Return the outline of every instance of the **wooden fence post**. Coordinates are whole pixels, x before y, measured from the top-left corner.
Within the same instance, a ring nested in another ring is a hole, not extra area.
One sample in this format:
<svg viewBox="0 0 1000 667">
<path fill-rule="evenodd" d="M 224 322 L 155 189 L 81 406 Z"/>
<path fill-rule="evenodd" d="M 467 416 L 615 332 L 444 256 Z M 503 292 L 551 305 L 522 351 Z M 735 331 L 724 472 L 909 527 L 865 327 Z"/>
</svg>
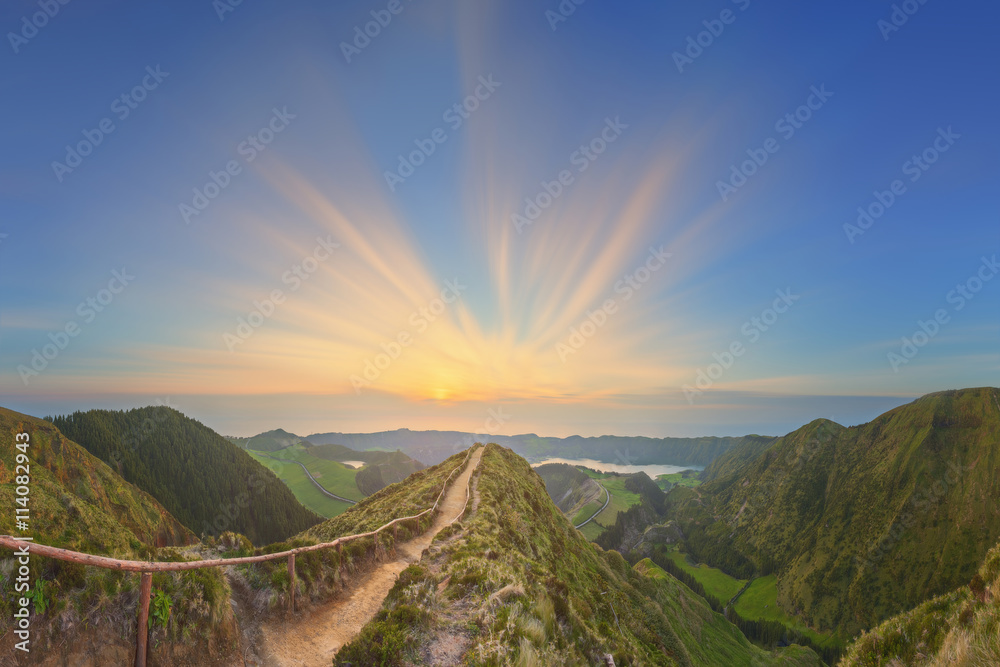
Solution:
<svg viewBox="0 0 1000 667">
<path fill-rule="evenodd" d="M 135 661 L 135 667 L 145 667 L 148 638 L 148 619 L 152 581 L 152 572 L 142 572 L 141 577 L 139 609 L 138 617 L 137 636 L 137 645 Z"/>
<path fill-rule="evenodd" d="M 295 554 L 290 554 L 288 557 L 288 574 L 290 582 L 289 606 L 290 611 L 294 612 L 295 608 Z"/>
</svg>

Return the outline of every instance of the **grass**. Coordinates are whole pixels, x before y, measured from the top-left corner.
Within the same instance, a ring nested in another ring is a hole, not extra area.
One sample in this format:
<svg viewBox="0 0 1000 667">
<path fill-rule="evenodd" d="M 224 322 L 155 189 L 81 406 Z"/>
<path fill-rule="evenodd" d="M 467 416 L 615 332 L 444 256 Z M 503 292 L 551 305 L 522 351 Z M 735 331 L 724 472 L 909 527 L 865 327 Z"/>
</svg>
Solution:
<svg viewBox="0 0 1000 667">
<path fill-rule="evenodd" d="M 301 538 L 329 541 L 341 536 L 370 531 L 398 518 L 415 515 L 432 506 L 442 489 L 446 479 L 465 459 L 467 453 L 463 451 L 456 454 L 439 464 L 414 473 L 401 483 L 390 485 L 350 507 L 347 511 L 300 534 Z M 429 525 L 430 519 L 428 514 L 421 520 Z"/>
<path fill-rule="evenodd" d="M 730 600 L 746 584 L 746 580 L 735 579 L 718 569 L 710 567 L 704 564 L 693 565 L 689 563 L 686 554 L 674 550 L 669 556 L 680 568 L 691 575 L 704 587 L 706 592 L 714 597 L 724 604 Z"/>
<path fill-rule="evenodd" d="M 317 480 L 330 492 L 354 500 L 360 500 L 366 496 L 359 490 L 355 481 L 357 470 L 339 462 L 320 458 L 310 455 L 307 448 L 300 445 L 295 445 L 271 454 L 278 458 L 298 461 L 305 465 Z"/>
<path fill-rule="evenodd" d="M 572 523 L 575 525 L 581 523 L 589 518 L 604 505 L 605 499 L 605 494 L 602 492 L 599 500 L 591 502 L 584 506 L 572 519 Z"/>
<path fill-rule="evenodd" d="M 858 637 L 848 650 L 841 665 L 845 667 L 878 667 L 902 664 L 932 667 L 976 667 L 1000 664 L 1000 549 L 1000 544 L 991 550 L 977 573 L 967 585 L 927 601 L 908 612 L 894 617 Z"/>
<path fill-rule="evenodd" d="M 302 505 L 323 516 L 329 518 L 339 515 L 349 508 L 350 504 L 330 497 L 320 491 L 309 479 L 300 466 L 294 464 L 282 463 L 262 455 L 258 452 L 247 450 L 248 454 L 275 473 L 288 488 Z"/>
<path fill-rule="evenodd" d="M 597 516 L 588 526 L 595 524 L 599 525 L 602 529 L 614 525 L 618 514 L 641 502 L 641 496 L 625 489 L 625 482 L 628 477 L 603 473 L 584 468 L 581 468 L 587 475 L 601 483 L 611 494 L 611 501 L 606 509 Z M 602 493 L 598 507 L 602 506 L 605 499 Z M 589 513 L 577 522 L 585 520 Z M 596 535 L 587 538 L 594 539 Z"/>
<path fill-rule="evenodd" d="M 604 527 L 594 521 L 592 521 L 578 530 L 585 536 L 588 541 L 593 541 L 597 539 L 604 530 Z"/>
<path fill-rule="evenodd" d="M 698 486 L 702 483 L 700 479 L 684 472 L 659 475 L 654 480 L 661 488 L 666 491 L 675 486 L 679 486 L 694 487 Z"/>
<path fill-rule="evenodd" d="M 734 605 L 735 611 L 746 620 L 770 620 L 780 622 L 790 629 L 796 630 L 823 648 L 840 644 L 835 635 L 816 632 L 804 624 L 797 618 L 785 612 L 777 603 L 777 578 L 775 574 L 755 579 Z"/>
</svg>

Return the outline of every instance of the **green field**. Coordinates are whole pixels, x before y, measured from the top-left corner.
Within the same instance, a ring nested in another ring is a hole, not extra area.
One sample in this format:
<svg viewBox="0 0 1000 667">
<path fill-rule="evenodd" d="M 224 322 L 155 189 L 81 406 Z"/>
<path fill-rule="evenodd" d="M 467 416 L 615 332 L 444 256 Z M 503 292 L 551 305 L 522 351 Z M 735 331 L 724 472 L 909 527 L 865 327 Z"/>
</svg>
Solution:
<svg viewBox="0 0 1000 667">
<path fill-rule="evenodd" d="M 320 484 L 330 492 L 354 500 L 360 500 L 365 497 L 358 488 L 355 482 L 355 477 L 357 470 L 336 461 L 328 460 L 312 456 L 308 452 L 308 448 L 296 445 L 271 453 L 271 456 L 283 459 L 299 461 L 305 465 Z"/>
<path fill-rule="evenodd" d="M 676 486 L 695 487 L 701 485 L 701 480 L 696 477 L 688 475 L 686 476 L 684 472 L 656 476 L 654 481 L 665 491 Z"/>
<path fill-rule="evenodd" d="M 705 589 L 706 593 L 718 599 L 721 603 L 726 604 L 746 584 L 746 580 L 738 580 L 715 568 L 710 567 L 704 564 L 693 565 L 688 562 L 686 554 L 678 551 L 670 552 L 670 558 L 683 570 L 694 577 Z"/>
<path fill-rule="evenodd" d="M 614 525 L 618 514 L 641 501 L 641 496 L 625 489 L 625 477 L 597 472 L 589 469 L 580 468 L 585 474 L 601 483 L 611 495 L 611 500 L 607 507 L 590 522 L 580 529 L 583 535 L 589 540 L 593 541 L 608 527 Z M 574 525 L 584 521 L 605 504 L 606 496 L 602 493 L 597 500 L 587 505 L 572 518 Z"/>
<path fill-rule="evenodd" d="M 260 455 L 260 453 L 248 450 L 249 455 L 276 473 L 281 480 L 287 485 L 299 502 L 306 507 L 323 516 L 328 518 L 342 514 L 351 504 L 331 498 L 320 491 L 309 479 L 300 466 L 288 463 L 282 463 Z M 346 494 L 338 494 L 348 497 Z"/>
<path fill-rule="evenodd" d="M 625 511 L 633 505 L 638 504 L 641 500 L 640 496 L 625 489 L 625 477 L 601 473 L 583 469 L 588 476 L 599 481 L 611 494 L 611 501 L 607 508 L 596 517 L 594 521 L 604 527 L 613 526 L 619 512 Z M 603 505 L 604 499 L 602 495 L 601 504 Z"/>
<path fill-rule="evenodd" d="M 572 522 L 574 525 L 578 525 L 589 518 L 604 505 L 605 499 L 605 494 L 602 492 L 598 500 L 591 502 L 586 505 L 572 518 Z"/>
<path fill-rule="evenodd" d="M 816 632 L 805 625 L 797 618 L 786 613 L 777 605 L 777 578 L 775 574 L 755 579 L 734 605 L 734 609 L 741 617 L 751 620 L 770 620 L 777 621 L 809 638 L 819 646 L 824 647 L 834 646 L 839 643 L 835 636 Z"/>
</svg>

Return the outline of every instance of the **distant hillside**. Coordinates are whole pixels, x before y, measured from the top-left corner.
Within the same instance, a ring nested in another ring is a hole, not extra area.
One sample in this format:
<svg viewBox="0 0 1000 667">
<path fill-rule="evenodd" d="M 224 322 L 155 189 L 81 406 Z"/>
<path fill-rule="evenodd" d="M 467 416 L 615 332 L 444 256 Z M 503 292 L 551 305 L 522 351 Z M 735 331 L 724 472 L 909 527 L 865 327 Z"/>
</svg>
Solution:
<svg viewBox="0 0 1000 667">
<path fill-rule="evenodd" d="M 712 461 L 702 472 L 698 477 L 704 482 L 734 473 L 740 468 L 756 457 L 776 442 L 779 438 L 764 436 L 751 436 L 743 437 L 740 444 L 728 450 Z"/>
<path fill-rule="evenodd" d="M 686 536 L 687 547 L 697 559 L 742 578 L 754 574 L 778 573 L 778 604 L 820 630 L 836 630 L 846 637 L 970 580 L 989 548 L 1000 539 L 1000 403 L 997 389 L 983 388 L 934 393 L 891 411 L 864 425 L 848 428 L 821 419 L 783 437 L 745 464 L 731 466 L 697 489 L 671 492 L 672 510 Z"/>
<path fill-rule="evenodd" d="M 390 453 L 379 453 L 383 456 L 373 457 L 372 461 L 357 472 L 355 479 L 357 487 L 366 495 L 370 495 L 388 486 L 405 480 L 409 475 L 427 467 L 401 452 L 392 452 Z"/>
<path fill-rule="evenodd" d="M 604 494 L 597 482 L 574 466 L 567 464 L 547 464 L 533 468 L 545 483 L 547 492 L 552 500 L 563 513 L 574 514 L 573 509 L 578 509 L 592 500 L 603 499 Z"/>
<path fill-rule="evenodd" d="M 235 445 L 205 426 L 168 407 L 149 407 L 126 411 L 93 410 L 55 418 L 53 422 L 58 428 L 115 469 L 126 479 L 156 498 L 182 523 L 197 534 L 216 535 L 228 530 L 245 534 L 254 544 L 266 544 L 284 539 L 319 522 L 321 518 L 301 505 L 286 486 L 271 472 Z"/>
<path fill-rule="evenodd" d="M 640 465 L 649 464 L 667 464 L 693 466 L 706 466 L 722 454 L 742 444 L 748 438 L 754 439 L 762 436 L 679 438 L 658 438 L 617 436 L 550 438 L 529 434 L 511 436 L 489 436 L 490 440 L 508 448 L 532 461 L 538 461 L 550 457 L 575 458 L 589 458 L 601 461 Z M 452 431 L 415 431 L 401 429 L 394 431 L 366 434 L 324 433 L 310 435 L 307 439 L 317 445 L 335 443 L 358 450 L 373 449 L 400 450 L 412 457 L 429 464 L 434 464 L 482 439 L 481 435 Z"/>
<path fill-rule="evenodd" d="M 442 533 L 421 562 L 403 571 L 380 612 L 336 657 L 334 665 L 402 665 L 406 656 L 448 655 L 450 660 L 428 660 L 433 664 L 527 665 L 604 665 L 609 653 L 617 665 L 724 665 L 733 667 L 757 665 L 821 665 L 818 655 L 798 645 L 770 652 L 751 645 L 738 630 L 676 579 L 647 577 L 632 569 L 618 553 L 599 550 L 574 529 L 550 500 L 543 481 L 521 457 L 497 445 L 487 445 L 478 474 L 479 503 L 470 518 Z"/>
<path fill-rule="evenodd" d="M 255 451 L 272 452 L 297 444 L 304 442 L 304 439 L 294 434 L 285 431 L 279 428 L 274 430 L 265 432 L 249 438 L 232 437 L 232 436 L 226 438 L 243 449 L 250 449 Z"/>
<path fill-rule="evenodd" d="M 195 536 L 167 511 L 156 499 L 124 480 L 106 464 L 66 437 L 52 424 L 43 420 L 0 408 L 0 506 L 8 509 L 0 514 L 0 533 L 12 535 L 25 534 L 14 527 L 16 476 L 24 472 L 17 470 L 15 436 L 25 431 L 29 436 L 27 452 L 30 477 L 28 533 L 40 543 L 100 553 L 126 553 L 142 546 L 155 547 L 184 545 L 195 542 Z"/>
<path fill-rule="evenodd" d="M 412 458 L 400 451 L 359 451 L 334 443 L 316 445 L 308 440 L 281 429 L 277 429 L 245 439 L 228 438 L 243 449 L 261 452 L 270 452 L 275 458 L 296 460 L 306 466 L 317 480 L 322 473 L 317 469 L 329 465 L 315 460 L 343 462 L 362 462 L 366 466 L 354 473 L 354 486 L 364 495 L 370 495 L 391 484 L 399 482 L 411 474 L 426 467 L 423 463 Z M 354 498 L 350 491 L 341 487 L 331 488 L 328 480 L 321 482 L 328 491 Z M 297 488 L 291 487 L 294 493 Z"/>
</svg>

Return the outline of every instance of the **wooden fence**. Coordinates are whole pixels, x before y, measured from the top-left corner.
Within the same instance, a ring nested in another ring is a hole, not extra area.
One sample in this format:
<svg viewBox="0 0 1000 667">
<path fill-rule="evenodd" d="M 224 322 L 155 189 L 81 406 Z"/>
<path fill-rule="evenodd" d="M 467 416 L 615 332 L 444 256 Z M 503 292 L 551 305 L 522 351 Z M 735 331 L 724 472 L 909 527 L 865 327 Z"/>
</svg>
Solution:
<svg viewBox="0 0 1000 667">
<path fill-rule="evenodd" d="M 37 555 L 100 568 L 141 573 L 135 664 L 136 667 L 145 667 L 148 639 L 147 628 L 153 573 L 187 570 L 255 563 L 286 558 L 289 578 L 289 609 L 295 611 L 295 558 L 296 554 L 331 548 L 341 551 L 344 543 L 375 536 L 392 527 L 394 540 L 397 536 L 399 524 L 414 520 L 415 530 L 419 530 L 419 519 L 425 515 L 436 511 L 454 475 L 467 466 L 470 456 L 477 447 L 472 447 L 461 464 L 454 469 L 446 479 L 437 498 L 431 507 L 413 516 L 398 518 L 370 532 L 341 537 L 329 542 L 297 548 L 281 552 L 256 556 L 177 562 L 154 562 L 122 560 L 78 552 L 35 543 L 6 535 L 0 536 L 0 546 L 17 551 L 27 544 L 30 555 Z M 466 510 L 470 497 L 470 487 L 467 486 Z M 464 508 L 459 518 L 466 512 Z"/>
</svg>

